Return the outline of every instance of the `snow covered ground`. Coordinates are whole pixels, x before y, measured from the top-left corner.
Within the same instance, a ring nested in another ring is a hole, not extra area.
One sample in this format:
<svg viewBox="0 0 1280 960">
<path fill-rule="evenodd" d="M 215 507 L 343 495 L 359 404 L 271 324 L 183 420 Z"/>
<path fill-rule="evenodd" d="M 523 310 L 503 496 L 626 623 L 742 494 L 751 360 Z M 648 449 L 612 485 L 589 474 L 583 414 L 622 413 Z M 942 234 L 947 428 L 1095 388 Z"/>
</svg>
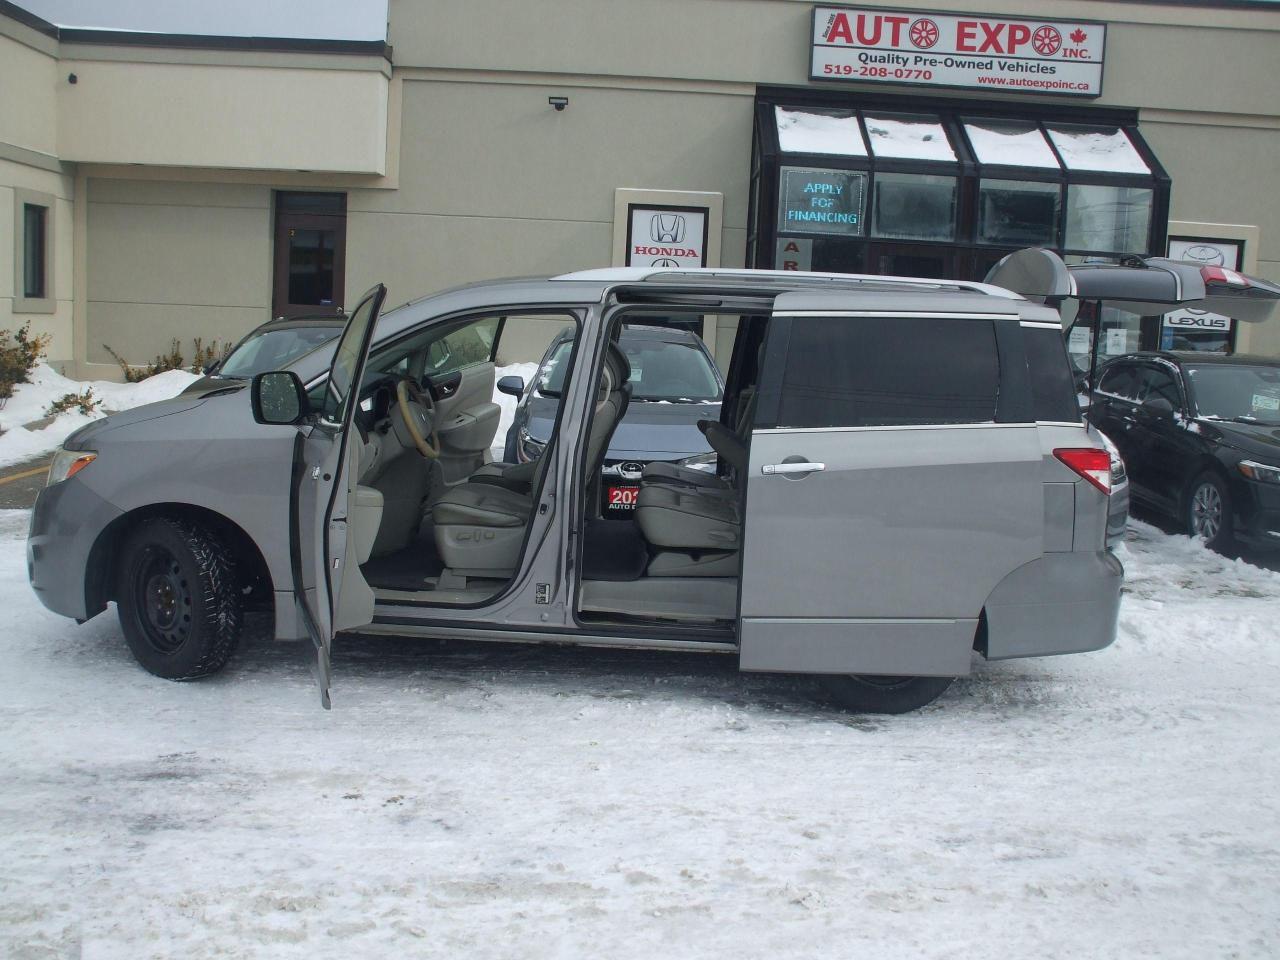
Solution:
<svg viewBox="0 0 1280 960">
<path fill-rule="evenodd" d="M 69 434 L 83 425 L 109 413 L 173 397 L 198 378 L 195 374 L 180 370 L 168 371 L 137 383 L 120 383 L 108 381 L 75 381 L 61 375 L 42 362 L 32 372 L 31 383 L 17 385 L 13 395 L 0 411 L 0 468 L 53 452 Z M 74 411 L 64 413 L 45 427 L 35 430 L 24 429 L 24 425 L 43 419 L 50 404 L 69 393 L 81 394 L 88 388 L 101 403 L 99 412 L 91 417 Z"/>
<path fill-rule="evenodd" d="M 820 704 L 805 679 L 738 675 L 730 658 L 356 638 L 337 645 L 333 712 L 321 712 L 301 647 L 261 642 L 244 649 L 219 678 L 173 685 L 142 673 L 126 651 L 113 613 L 78 627 L 41 609 L 25 583 L 25 512 L 0 512 L 0 645 L 0 955 L 9 958 L 290 957 L 937 957 L 1136 958 L 1273 957 L 1280 953 L 1279 575 L 1218 557 L 1138 523 L 1127 549 L 1128 587 L 1117 644 L 1093 655 L 979 666 L 931 708 L 900 718 L 857 717 Z"/>
</svg>

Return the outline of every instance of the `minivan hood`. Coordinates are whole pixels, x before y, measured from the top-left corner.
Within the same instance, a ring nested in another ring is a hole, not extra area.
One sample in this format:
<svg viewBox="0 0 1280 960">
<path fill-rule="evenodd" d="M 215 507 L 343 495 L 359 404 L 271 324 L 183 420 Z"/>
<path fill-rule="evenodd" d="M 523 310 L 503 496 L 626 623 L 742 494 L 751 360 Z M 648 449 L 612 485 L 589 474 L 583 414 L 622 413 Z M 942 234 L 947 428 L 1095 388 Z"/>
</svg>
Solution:
<svg viewBox="0 0 1280 960">
<path fill-rule="evenodd" d="M 63 446 L 68 449 L 84 449 L 84 445 L 99 439 L 105 434 L 114 429 L 185 412 L 206 402 L 204 396 L 183 394 L 176 397 L 143 405 L 115 413 L 86 425 L 72 433 L 64 442 Z"/>
</svg>

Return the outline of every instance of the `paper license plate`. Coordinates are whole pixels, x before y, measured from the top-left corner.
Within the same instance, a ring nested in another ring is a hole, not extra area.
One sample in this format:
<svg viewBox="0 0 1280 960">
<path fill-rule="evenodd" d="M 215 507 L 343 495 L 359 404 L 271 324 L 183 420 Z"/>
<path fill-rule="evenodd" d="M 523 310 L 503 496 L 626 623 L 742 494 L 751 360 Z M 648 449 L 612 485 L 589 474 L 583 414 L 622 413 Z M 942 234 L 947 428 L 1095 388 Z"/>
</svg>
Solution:
<svg viewBox="0 0 1280 960">
<path fill-rule="evenodd" d="M 624 511 L 636 509 L 639 491 L 639 486 L 608 486 L 606 490 L 606 509 L 610 511 Z"/>
</svg>

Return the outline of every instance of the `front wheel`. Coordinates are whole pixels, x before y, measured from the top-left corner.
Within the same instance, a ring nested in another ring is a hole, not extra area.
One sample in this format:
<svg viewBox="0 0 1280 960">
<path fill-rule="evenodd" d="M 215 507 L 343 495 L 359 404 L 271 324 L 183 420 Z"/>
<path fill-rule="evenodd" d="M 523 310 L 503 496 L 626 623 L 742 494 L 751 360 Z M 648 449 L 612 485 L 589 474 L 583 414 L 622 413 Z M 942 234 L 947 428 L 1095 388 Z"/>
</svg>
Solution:
<svg viewBox="0 0 1280 960">
<path fill-rule="evenodd" d="M 823 683 L 828 692 L 843 706 L 856 712 L 888 714 L 903 714 L 922 707 L 934 701 L 953 683 L 953 677 L 841 675 L 824 678 Z"/>
<path fill-rule="evenodd" d="M 144 520 L 128 537 L 121 553 L 122 563 L 116 593 L 119 617 L 128 644 L 137 661 L 153 675 L 173 680 L 190 680 L 213 674 L 225 665 L 239 642 L 243 621 L 243 601 L 230 552 L 213 534 L 196 524 L 165 518 Z"/>
<path fill-rule="evenodd" d="M 1223 553 L 1227 552 L 1234 546 L 1233 519 L 1229 492 L 1223 480 L 1216 473 L 1206 472 L 1195 479 L 1190 486 L 1186 496 L 1185 521 L 1188 535 L 1200 540 L 1210 549 Z"/>
</svg>

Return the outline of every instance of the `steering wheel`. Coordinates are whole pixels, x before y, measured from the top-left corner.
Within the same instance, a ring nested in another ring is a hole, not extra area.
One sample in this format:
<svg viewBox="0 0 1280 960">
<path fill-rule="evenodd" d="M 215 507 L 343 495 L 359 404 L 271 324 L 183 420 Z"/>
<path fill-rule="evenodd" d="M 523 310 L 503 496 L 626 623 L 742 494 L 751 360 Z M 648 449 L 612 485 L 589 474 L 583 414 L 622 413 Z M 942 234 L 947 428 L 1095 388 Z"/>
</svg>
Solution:
<svg viewBox="0 0 1280 960">
<path fill-rule="evenodd" d="M 436 459 L 439 454 L 439 440 L 435 428 L 435 404 L 429 394 L 421 389 L 412 378 L 406 377 L 399 380 L 396 385 L 396 397 L 401 418 L 419 453 L 426 459 Z"/>
</svg>

